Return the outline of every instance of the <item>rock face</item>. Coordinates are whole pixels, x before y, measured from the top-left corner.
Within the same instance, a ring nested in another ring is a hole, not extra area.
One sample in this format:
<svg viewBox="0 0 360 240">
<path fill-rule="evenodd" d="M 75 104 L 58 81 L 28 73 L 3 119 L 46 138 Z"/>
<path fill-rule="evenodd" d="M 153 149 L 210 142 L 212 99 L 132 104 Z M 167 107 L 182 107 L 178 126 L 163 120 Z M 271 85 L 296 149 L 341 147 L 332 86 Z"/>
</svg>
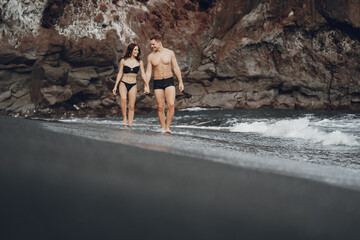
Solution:
<svg viewBox="0 0 360 240">
<path fill-rule="evenodd" d="M 0 113 L 12 115 L 52 117 L 71 116 L 111 116 L 120 114 L 119 97 L 112 94 L 120 60 L 127 45 L 131 42 L 139 43 L 142 53 L 142 58 L 146 65 L 146 56 L 150 53 L 149 38 L 153 33 L 163 34 L 163 45 L 175 52 L 183 76 L 185 91 L 177 94 L 176 108 L 196 107 L 239 108 L 335 109 L 360 110 L 360 2 L 356 0 L 253 0 L 201 0 L 146 1 L 132 0 L 115 1 L 107 0 L 94 0 L 90 1 L 70 0 L 63 1 L 53 0 L 44 1 L 30 0 L 0 0 Z M 137 112 L 156 111 L 155 96 L 142 94 L 143 82 L 139 75 L 138 82 L 139 86 L 136 108 Z"/>
</svg>

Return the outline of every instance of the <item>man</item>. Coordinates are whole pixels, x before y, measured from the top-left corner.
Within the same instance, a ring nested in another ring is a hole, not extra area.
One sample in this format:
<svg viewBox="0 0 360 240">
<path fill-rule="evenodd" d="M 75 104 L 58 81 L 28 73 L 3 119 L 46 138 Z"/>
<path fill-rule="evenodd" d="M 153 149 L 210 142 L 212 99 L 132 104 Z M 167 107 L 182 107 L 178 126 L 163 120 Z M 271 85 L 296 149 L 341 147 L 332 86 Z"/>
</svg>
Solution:
<svg viewBox="0 0 360 240">
<path fill-rule="evenodd" d="M 153 51 L 147 58 L 147 66 L 146 75 L 147 83 L 149 83 L 152 73 L 152 68 L 154 68 L 154 91 L 157 104 L 158 108 L 158 115 L 161 126 L 164 132 L 170 133 L 170 126 L 172 119 L 174 115 L 174 109 L 175 97 L 176 93 L 172 69 L 173 68 L 175 74 L 179 82 L 179 90 L 181 93 L 184 89 L 181 73 L 178 65 L 173 51 L 163 47 L 161 37 L 160 35 L 155 35 L 150 38 L 150 44 Z M 165 120 L 165 98 L 167 104 L 166 123 Z M 149 92 L 148 88 L 145 92 Z"/>
</svg>

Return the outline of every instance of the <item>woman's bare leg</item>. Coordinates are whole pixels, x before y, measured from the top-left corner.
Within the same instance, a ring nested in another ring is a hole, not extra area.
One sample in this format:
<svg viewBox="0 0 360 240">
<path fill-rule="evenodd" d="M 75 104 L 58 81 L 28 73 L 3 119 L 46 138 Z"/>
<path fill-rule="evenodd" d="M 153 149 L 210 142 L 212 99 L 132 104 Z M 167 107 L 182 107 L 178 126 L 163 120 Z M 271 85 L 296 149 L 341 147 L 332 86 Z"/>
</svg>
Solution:
<svg viewBox="0 0 360 240">
<path fill-rule="evenodd" d="M 132 87 L 128 93 L 129 102 L 128 105 L 129 110 L 128 113 L 128 120 L 129 124 L 127 124 L 131 127 L 133 122 L 134 116 L 134 109 L 136 98 L 137 91 L 137 87 L 136 85 Z"/>
<path fill-rule="evenodd" d="M 121 99 L 121 109 L 123 118 L 123 122 L 122 125 L 126 125 L 127 123 L 127 102 L 127 91 L 126 87 L 124 83 L 120 82 L 119 87 L 119 91 Z"/>
</svg>

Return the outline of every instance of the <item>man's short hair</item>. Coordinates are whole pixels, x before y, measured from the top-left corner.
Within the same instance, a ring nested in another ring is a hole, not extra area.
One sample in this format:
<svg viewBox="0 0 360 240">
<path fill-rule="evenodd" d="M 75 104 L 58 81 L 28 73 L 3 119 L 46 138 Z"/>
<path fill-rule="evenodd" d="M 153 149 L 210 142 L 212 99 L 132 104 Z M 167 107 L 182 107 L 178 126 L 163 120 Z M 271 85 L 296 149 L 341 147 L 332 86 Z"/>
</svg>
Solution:
<svg viewBox="0 0 360 240">
<path fill-rule="evenodd" d="M 159 42 L 163 41 L 162 40 L 162 38 L 160 34 L 155 34 L 149 38 L 151 39 L 149 40 L 155 40 Z"/>
</svg>

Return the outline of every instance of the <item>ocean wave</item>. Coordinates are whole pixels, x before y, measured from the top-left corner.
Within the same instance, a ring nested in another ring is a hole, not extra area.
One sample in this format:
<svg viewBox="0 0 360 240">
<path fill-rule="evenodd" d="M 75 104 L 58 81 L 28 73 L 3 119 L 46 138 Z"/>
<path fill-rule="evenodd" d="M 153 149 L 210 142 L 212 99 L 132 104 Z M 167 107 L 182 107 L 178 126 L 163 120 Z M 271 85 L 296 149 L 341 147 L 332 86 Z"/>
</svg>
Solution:
<svg viewBox="0 0 360 240">
<path fill-rule="evenodd" d="M 320 143 L 324 145 L 338 145 L 355 146 L 359 146 L 360 144 L 355 136 L 336 130 L 329 132 L 324 131 L 320 129 L 315 126 L 311 126 L 309 118 L 301 118 L 299 119 L 286 120 L 282 120 L 275 122 L 267 122 L 267 121 L 247 123 L 239 123 L 234 126 L 230 131 L 235 132 L 249 132 L 262 134 L 266 136 L 273 137 L 296 139 L 300 139 L 316 143 Z"/>
<path fill-rule="evenodd" d="M 70 118 L 66 119 L 58 119 L 59 122 L 70 123 L 87 123 L 103 125 L 122 125 L 122 121 L 116 120 L 107 120 L 103 119 L 89 118 Z"/>
<path fill-rule="evenodd" d="M 175 125 L 172 127 L 177 128 L 191 129 L 195 129 L 212 130 L 224 130 L 228 129 L 226 127 L 214 126 L 206 126 L 190 125 Z"/>
<path fill-rule="evenodd" d="M 181 111 L 201 111 L 216 110 L 221 110 L 218 108 L 206 108 L 196 107 L 192 107 L 194 108 L 189 108 L 178 110 Z"/>
<path fill-rule="evenodd" d="M 342 119 L 324 119 L 320 121 L 313 123 L 313 124 L 317 126 L 328 127 L 338 128 L 355 129 L 360 129 L 360 120 L 357 120 L 353 118 L 344 118 Z"/>
</svg>

